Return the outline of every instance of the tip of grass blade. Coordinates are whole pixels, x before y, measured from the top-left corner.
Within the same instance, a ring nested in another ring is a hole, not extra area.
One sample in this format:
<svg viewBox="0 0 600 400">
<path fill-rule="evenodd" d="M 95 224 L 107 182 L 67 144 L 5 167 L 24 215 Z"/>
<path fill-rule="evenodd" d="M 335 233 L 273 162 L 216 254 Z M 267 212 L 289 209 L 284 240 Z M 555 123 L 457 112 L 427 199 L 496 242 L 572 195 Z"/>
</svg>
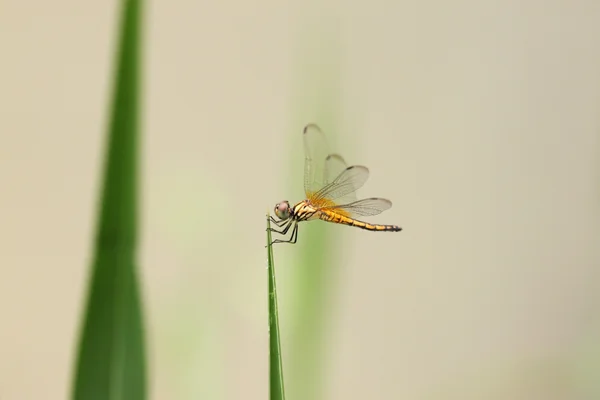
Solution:
<svg viewBox="0 0 600 400">
<path fill-rule="evenodd" d="M 277 295 L 274 260 L 273 256 L 270 217 L 270 215 L 267 211 L 267 241 L 268 263 L 268 274 L 269 322 L 269 362 L 270 400 L 285 400 L 282 362 L 277 300 Z"/>
</svg>

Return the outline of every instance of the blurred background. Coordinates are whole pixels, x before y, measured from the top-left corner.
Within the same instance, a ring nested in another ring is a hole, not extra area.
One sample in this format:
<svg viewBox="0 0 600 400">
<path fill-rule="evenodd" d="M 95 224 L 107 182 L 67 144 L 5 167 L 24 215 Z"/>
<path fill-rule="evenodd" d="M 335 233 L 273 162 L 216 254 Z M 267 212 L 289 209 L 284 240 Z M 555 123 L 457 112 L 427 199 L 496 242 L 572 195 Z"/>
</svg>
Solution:
<svg viewBox="0 0 600 400">
<path fill-rule="evenodd" d="M 334 149 L 350 163 L 368 165 L 372 176 L 358 196 L 390 197 L 395 207 L 370 221 L 403 226 L 399 234 L 379 234 L 316 222 L 300 226 L 298 245 L 275 247 L 287 398 L 298 400 L 305 385 L 321 384 L 320 397 L 328 399 L 599 399 L 600 390 L 600 3 L 593 1 L 479 1 L 383 2 L 304 1 L 295 4 L 272 1 L 213 3 L 179 0 L 149 2 L 145 12 L 142 225 L 139 260 L 145 306 L 151 399 L 265 399 L 268 393 L 267 289 L 264 215 L 280 200 L 300 201 L 303 197 L 302 127 L 309 122 L 319 122 Z M 119 2 L 21 2 L 5 0 L 0 5 L 0 183 L 0 399 L 62 399 L 68 396 L 91 254 L 117 35 Z M 307 255 L 319 244 L 330 268 L 311 281 Z M 306 322 L 320 314 L 325 323 L 314 323 L 321 346 L 308 346 L 304 340 Z M 313 355 L 308 366 L 300 361 L 307 346 Z"/>
</svg>

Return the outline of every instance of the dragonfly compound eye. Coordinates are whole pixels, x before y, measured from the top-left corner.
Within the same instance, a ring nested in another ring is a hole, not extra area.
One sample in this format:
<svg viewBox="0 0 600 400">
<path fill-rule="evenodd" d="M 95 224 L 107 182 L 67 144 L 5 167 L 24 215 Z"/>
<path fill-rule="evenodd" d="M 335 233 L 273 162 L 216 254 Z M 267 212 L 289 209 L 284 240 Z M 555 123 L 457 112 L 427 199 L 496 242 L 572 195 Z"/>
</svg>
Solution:
<svg viewBox="0 0 600 400">
<path fill-rule="evenodd" d="M 275 213 L 277 217 L 284 220 L 289 218 L 290 216 L 289 204 L 287 201 L 283 201 L 285 202 L 278 203 L 275 208 Z"/>
</svg>

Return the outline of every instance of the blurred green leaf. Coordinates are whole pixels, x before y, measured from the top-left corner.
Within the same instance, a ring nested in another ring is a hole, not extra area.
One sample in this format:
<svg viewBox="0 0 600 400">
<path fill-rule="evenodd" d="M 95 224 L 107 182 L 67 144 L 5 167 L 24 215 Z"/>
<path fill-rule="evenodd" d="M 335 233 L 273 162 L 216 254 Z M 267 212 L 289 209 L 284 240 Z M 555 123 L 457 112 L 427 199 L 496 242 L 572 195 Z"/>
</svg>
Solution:
<svg viewBox="0 0 600 400">
<path fill-rule="evenodd" d="M 331 229 L 323 224 L 314 223 L 316 225 L 302 226 L 302 230 L 293 279 L 295 283 L 293 290 L 294 303 L 292 340 L 290 344 L 292 351 L 289 361 L 288 390 L 295 398 L 318 400 L 323 397 L 326 364 L 328 357 L 324 334 L 331 328 L 327 319 L 332 307 L 332 299 L 336 292 L 337 274 L 341 267 L 339 259 L 331 256 L 331 251 L 336 248 L 338 235 L 331 235 Z M 297 160 L 304 155 L 302 151 L 302 128 L 307 124 L 313 122 L 321 127 L 330 144 L 333 145 L 332 138 L 337 134 L 341 112 L 341 48 L 337 40 L 317 18 L 311 36 L 304 37 L 297 43 L 295 81 L 292 109 L 293 110 L 292 149 L 291 160 Z M 291 174 L 293 187 L 289 191 L 302 187 L 302 175 Z M 330 149 L 336 153 L 338 149 Z"/>
<path fill-rule="evenodd" d="M 283 372 L 282 364 L 279 325 L 275 268 L 273 256 L 270 216 L 271 215 L 267 214 L 267 239 L 268 261 L 268 276 L 269 282 L 268 286 L 269 308 L 269 346 L 270 356 L 269 360 L 270 400 L 285 400 Z"/>
<path fill-rule="evenodd" d="M 123 0 L 122 5 L 120 40 L 118 49 L 114 93 L 112 104 L 99 217 L 95 241 L 95 252 L 92 267 L 88 298 L 83 323 L 73 389 L 73 399 L 98 400 L 114 399 L 133 400 L 146 399 L 146 372 L 141 307 L 136 268 L 137 223 L 138 209 L 137 198 L 139 113 L 141 0 Z"/>
</svg>

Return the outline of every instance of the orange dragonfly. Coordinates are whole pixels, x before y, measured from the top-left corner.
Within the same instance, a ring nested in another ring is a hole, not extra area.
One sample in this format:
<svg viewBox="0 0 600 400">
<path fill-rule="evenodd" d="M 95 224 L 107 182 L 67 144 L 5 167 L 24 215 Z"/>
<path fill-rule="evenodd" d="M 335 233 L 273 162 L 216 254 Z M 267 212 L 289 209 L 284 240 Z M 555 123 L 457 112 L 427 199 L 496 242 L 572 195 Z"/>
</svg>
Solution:
<svg viewBox="0 0 600 400">
<path fill-rule="evenodd" d="M 292 232 L 288 240 L 275 239 L 272 243 L 296 243 L 299 222 L 319 219 L 324 221 L 352 226 L 372 231 L 386 231 L 397 232 L 402 230 L 400 226 L 372 224 L 355 219 L 354 216 L 371 216 L 379 214 L 392 207 L 392 202 L 382 198 L 370 198 L 357 200 L 355 192 L 368 180 L 369 170 L 363 166 L 348 166 L 340 155 L 329 153 L 326 139 L 317 124 L 308 124 L 303 131 L 303 136 L 305 151 L 305 159 L 304 184 L 306 199 L 291 207 L 287 200 L 276 204 L 274 211 L 279 220 L 270 217 L 271 221 L 282 230 L 271 228 L 272 231 L 285 236 L 291 228 Z"/>
</svg>

